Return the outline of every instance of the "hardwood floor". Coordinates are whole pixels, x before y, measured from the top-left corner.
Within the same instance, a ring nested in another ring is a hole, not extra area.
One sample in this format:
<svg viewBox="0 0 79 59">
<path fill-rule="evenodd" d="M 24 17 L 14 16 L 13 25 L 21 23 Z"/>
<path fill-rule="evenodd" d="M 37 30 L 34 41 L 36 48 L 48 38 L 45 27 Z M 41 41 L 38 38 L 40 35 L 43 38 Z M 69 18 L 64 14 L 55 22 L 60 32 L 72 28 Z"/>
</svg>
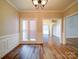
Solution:
<svg viewBox="0 0 79 59">
<path fill-rule="evenodd" d="M 52 38 L 49 38 L 48 43 L 46 42 L 46 43 L 44 43 L 43 47 L 41 45 L 21 45 L 12 51 L 13 51 L 1 59 L 77 59 L 78 58 L 78 48 L 77 47 L 78 45 L 77 44 L 74 44 L 74 43 L 77 43 L 77 41 L 74 40 L 69 40 L 68 43 L 66 45 L 58 44 L 58 42 L 55 41 L 55 39 Z M 69 43 L 69 42 L 71 42 Z M 73 42 L 75 42 L 73 43 Z M 73 44 L 74 44 L 74 45 Z M 75 47 L 76 46 L 76 47 Z"/>
<path fill-rule="evenodd" d="M 41 46 L 39 45 L 21 45 L 19 46 L 10 53 L 1 59 L 41 59 L 40 55 L 41 56 L 40 52 L 41 53 L 40 51 L 41 49 L 40 50 Z"/>
<path fill-rule="evenodd" d="M 73 45 L 73 44 L 78 42 L 72 41 L 72 40 L 70 40 L 71 44 L 68 43 L 66 45 L 62 45 L 62 44 L 57 43 L 54 40 L 50 40 L 50 42 L 48 43 L 48 50 L 49 50 L 49 54 L 50 54 L 50 56 L 49 59 L 77 59 L 78 58 L 78 50 L 77 47 L 74 47 L 79 45 Z M 46 53 L 47 53 L 47 50 Z M 50 54 L 51 51 L 51 54 Z M 69 41 L 68 41 L 69 42 Z M 74 42 L 74 43 L 73 42 Z M 46 49 L 45 50 L 46 50 Z M 52 57 L 53 56 L 53 57 Z"/>
</svg>

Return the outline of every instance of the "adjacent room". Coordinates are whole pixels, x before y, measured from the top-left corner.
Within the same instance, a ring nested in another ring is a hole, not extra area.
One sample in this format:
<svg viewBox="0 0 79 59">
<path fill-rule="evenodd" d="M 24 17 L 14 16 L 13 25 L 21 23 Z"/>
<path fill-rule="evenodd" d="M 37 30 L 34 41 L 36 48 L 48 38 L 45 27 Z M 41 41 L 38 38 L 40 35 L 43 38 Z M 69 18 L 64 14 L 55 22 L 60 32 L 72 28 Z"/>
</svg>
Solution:
<svg viewBox="0 0 79 59">
<path fill-rule="evenodd" d="M 44 0 L 0 0 L 0 59 L 78 59 L 78 1 L 76 0 Z"/>
</svg>

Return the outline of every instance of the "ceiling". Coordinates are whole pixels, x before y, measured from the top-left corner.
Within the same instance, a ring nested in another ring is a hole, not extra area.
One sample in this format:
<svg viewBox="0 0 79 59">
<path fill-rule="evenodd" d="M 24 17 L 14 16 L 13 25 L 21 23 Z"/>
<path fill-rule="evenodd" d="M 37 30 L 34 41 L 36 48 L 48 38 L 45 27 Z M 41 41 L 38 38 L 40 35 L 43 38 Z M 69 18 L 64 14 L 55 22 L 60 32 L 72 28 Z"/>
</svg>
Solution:
<svg viewBox="0 0 79 59">
<path fill-rule="evenodd" d="M 71 4 L 77 0 L 48 0 L 48 2 L 45 6 L 43 10 L 61 10 L 62 11 L 63 10 Z M 17 9 L 21 11 L 26 10 L 26 11 L 31 10 L 38 10 L 36 9 L 35 8 L 32 3 L 32 0 L 7 0 L 8 2 L 17 8 Z"/>
</svg>

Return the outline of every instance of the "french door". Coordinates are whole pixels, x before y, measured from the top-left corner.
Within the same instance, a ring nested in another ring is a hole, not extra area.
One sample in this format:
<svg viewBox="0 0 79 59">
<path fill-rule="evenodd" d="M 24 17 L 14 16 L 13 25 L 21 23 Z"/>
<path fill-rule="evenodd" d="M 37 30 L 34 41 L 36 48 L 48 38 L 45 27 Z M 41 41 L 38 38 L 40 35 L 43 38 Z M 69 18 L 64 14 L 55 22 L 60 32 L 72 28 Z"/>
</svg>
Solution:
<svg viewBox="0 0 79 59">
<path fill-rule="evenodd" d="M 23 35 L 22 34 L 23 38 L 22 41 L 35 41 L 36 39 L 35 40 L 36 36 L 36 20 L 23 20 L 22 25 L 23 25 L 22 28 L 23 29 L 22 33 Z"/>
</svg>

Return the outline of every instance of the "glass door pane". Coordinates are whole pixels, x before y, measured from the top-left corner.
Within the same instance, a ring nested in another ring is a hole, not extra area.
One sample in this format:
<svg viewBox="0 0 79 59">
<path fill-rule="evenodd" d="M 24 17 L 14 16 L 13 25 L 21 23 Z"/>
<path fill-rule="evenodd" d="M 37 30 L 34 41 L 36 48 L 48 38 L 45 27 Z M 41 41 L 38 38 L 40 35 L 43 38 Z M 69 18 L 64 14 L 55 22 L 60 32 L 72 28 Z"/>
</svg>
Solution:
<svg viewBox="0 0 79 59">
<path fill-rule="evenodd" d="M 30 39 L 31 41 L 35 41 L 36 39 L 35 40 L 36 36 L 36 20 L 30 20 Z"/>
<path fill-rule="evenodd" d="M 27 20 L 23 20 L 23 21 L 22 25 L 23 24 L 22 28 L 23 26 L 23 32 L 22 30 L 23 34 L 23 40 L 21 41 L 27 41 L 28 39 L 28 21 Z"/>
</svg>

